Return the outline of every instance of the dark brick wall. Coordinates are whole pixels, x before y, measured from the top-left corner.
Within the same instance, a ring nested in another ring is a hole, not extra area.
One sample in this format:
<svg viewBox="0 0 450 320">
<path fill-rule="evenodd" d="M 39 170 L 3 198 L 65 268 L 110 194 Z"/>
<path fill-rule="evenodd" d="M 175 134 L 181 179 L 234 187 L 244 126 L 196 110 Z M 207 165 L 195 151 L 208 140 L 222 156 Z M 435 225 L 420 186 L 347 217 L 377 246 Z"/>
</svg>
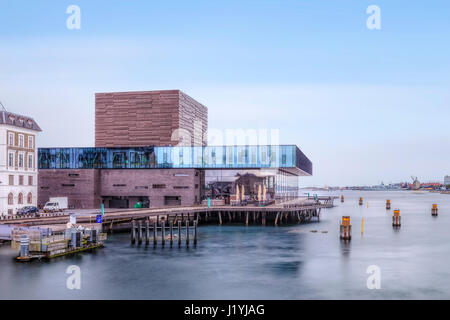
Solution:
<svg viewBox="0 0 450 320">
<path fill-rule="evenodd" d="M 191 136 L 191 145 L 201 145 L 203 139 L 206 143 L 207 117 L 207 108 L 189 96 L 178 90 L 166 90 L 162 91 L 123 92 L 103 93 L 96 93 L 95 98 L 96 109 L 95 114 L 96 118 L 95 127 L 95 147 L 163 146 L 177 145 L 177 141 L 171 141 L 173 132 L 177 129 L 187 130 Z M 197 119 L 202 121 L 200 139 L 194 139 L 194 122 Z"/>
<path fill-rule="evenodd" d="M 149 197 L 151 207 L 164 207 L 164 196 L 176 196 L 181 197 L 181 205 L 192 205 L 199 202 L 203 188 L 203 171 L 194 169 L 163 169 L 93 170 L 64 170 L 39 170 L 39 177 L 38 203 L 43 206 L 50 197 L 68 197 L 69 206 L 77 208 L 99 208 L 103 197 Z M 154 188 L 153 185 L 165 185 L 165 188 Z M 130 207 L 134 206 L 134 202 L 130 201 Z"/>
<path fill-rule="evenodd" d="M 39 170 L 38 177 L 38 205 L 44 206 L 50 197 L 68 197 L 68 203 L 69 207 L 82 208 L 98 208 L 100 205 L 100 199 L 98 191 L 99 174 L 99 170 Z"/>
</svg>

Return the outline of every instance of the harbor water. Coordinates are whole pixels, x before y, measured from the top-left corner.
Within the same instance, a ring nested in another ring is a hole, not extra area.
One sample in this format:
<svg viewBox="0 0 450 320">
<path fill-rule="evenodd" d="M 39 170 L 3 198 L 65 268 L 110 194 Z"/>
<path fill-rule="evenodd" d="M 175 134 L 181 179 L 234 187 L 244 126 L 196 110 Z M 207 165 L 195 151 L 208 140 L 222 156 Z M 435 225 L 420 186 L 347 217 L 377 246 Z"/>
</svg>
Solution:
<svg viewBox="0 0 450 320">
<path fill-rule="evenodd" d="M 160 247 L 131 245 L 128 232 L 109 235 L 104 247 L 92 253 L 82 253 L 45 262 L 18 263 L 12 260 L 18 254 L 6 245 L 0 246 L 0 299 L 450 299 L 450 195 L 436 193 L 403 191 L 344 191 L 337 193 L 320 192 L 321 195 L 344 195 L 345 203 L 335 200 L 336 207 L 322 211 L 320 222 L 286 226 L 203 226 L 199 228 L 199 241 L 197 247 Z M 346 243 L 339 239 L 339 222 L 342 216 L 351 216 L 352 240 Z M 71 275 L 66 273 L 69 266 L 80 267 L 81 289 L 68 289 L 66 282 Z M 379 268 L 380 289 L 369 289 L 367 285 L 369 265 Z M 396 230 L 392 226 L 392 215 L 395 208 L 400 208 L 402 226 Z M 439 205 L 439 216 L 430 216 L 433 202 Z M 392 210 L 385 210 L 386 199 L 391 199 Z M 361 234 L 361 220 L 364 219 L 364 233 Z M 358 205 L 359 197 L 363 198 L 363 206 Z"/>
</svg>

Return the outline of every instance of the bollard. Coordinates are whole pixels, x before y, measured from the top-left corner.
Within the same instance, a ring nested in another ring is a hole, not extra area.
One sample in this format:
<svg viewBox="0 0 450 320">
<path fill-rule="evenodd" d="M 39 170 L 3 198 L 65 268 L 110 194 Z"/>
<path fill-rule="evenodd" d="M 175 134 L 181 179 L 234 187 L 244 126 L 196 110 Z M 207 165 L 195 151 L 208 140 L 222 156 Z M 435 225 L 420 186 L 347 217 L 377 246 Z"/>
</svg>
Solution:
<svg viewBox="0 0 450 320">
<path fill-rule="evenodd" d="M 390 210 L 391 208 L 391 202 L 392 201 L 388 200 L 386 202 L 386 210 Z"/>
<path fill-rule="evenodd" d="M 351 230 L 350 217 L 348 216 L 343 216 L 342 219 L 342 221 L 340 225 L 340 239 L 343 240 L 351 240 Z"/>
<path fill-rule="evenodd" d="M 432 210 L 431 213 L 432 211 L 432 216 L 437 216 L 438 214 L 438 206 L 437 204 L 433 204 L 432 206 Z"/>
<path fill-rule="evenodd" d="M 363 204 L 363 199 L 361 196 L 359 199 L 359 205 L 362 206 Z"/>
<path fill-rule="evenodd" d="M 395 209 L 394 211 L 393 220 L 393 226 L 396 227 L 400 227 L 401 225 L 401 220 L 400 211 L 399 209 Z"/>
<path fill-rule="evenodd" d="M 344 195 L 341 195 L 341 203 L 344 203 Z"/>
</svg>

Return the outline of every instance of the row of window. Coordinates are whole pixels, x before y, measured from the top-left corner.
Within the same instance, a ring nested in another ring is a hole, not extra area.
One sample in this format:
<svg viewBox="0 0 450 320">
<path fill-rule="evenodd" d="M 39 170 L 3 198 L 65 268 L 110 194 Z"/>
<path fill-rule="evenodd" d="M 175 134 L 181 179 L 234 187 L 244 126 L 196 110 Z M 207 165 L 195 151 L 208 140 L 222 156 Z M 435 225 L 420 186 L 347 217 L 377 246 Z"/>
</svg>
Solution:
<svg viewBox="0 0 450 320">
<path fill-rule="evenodd" d="M 24 195 L 21 193 L 20 192 L 17 198 L 17 204 L 22 205 L 24 201 Z M 14 197 L 13 193 L 10 193 L 8 196 L 8 205 L 14 205 Z M 27 204 L 32 204 L 33 200 L 33 196 L 31 192 L 27 194 Z"/>
<path fill-rule="evenodd" d="M 14 176 L 15 175 L 9 175 L 9 185 L 11 186 L 15 185 Z M 23 175 L 19 175 L 18 178 L 19 178 L 18 185 L 23 186 L 24 184 L 24 177 Z M 33 186 L 33 176 L 28 176 L 28 184 L 29 186 Z"/>
<path fill-rule="evenodd" d="M 34 156 L 33 154 L 29 154 L 28 157 L 26 165 L 26 167 L 24 161 L 25 157 L 25 154 L 23 153 L 19 153 L 18 156 L 17 166 L 20 168 L 24 168 L 27 167 L 29 169 L 33 169 L 34 160 Z M 15 167 L 15 153 L 13 152 L 9 152 L 8 159 L 8 166 L 11 167 Z"/>
<path fill-rule="evenodd" d="M 18 136 L 18 140 L 16 143 L 15 138 L 15 134 L 13 133 L 9 133 L 8 138 L 8 145 L 10 146 L 14 146 L 23 148 L 25 147 L 24 143 L 25 139 L 25 137 L 23 134 L 19 134 Z M 33 149 L 34 147 L 34 138 L 33 136 L 29 136 L 28 139 L 28 147 L 29 149 Z"/>
</svg>

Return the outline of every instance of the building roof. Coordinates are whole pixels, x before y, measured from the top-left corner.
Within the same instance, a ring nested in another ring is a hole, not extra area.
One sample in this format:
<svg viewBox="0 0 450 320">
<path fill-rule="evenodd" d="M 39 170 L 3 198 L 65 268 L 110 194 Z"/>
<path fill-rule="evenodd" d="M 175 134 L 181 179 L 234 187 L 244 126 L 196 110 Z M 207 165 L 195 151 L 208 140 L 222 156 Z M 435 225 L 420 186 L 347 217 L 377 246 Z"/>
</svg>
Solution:
<svg viewBox="0 0 450 320">
<path fill-rule="evenodd" d="M 0 111 L 0 125 L 3 124 L 14 126 L 20 128 L 22 128 L 37 131 L 42 131 L 38 124 L 35 122 L 33 118 L 16 114 L 6 111 Z"/>
</svg>

